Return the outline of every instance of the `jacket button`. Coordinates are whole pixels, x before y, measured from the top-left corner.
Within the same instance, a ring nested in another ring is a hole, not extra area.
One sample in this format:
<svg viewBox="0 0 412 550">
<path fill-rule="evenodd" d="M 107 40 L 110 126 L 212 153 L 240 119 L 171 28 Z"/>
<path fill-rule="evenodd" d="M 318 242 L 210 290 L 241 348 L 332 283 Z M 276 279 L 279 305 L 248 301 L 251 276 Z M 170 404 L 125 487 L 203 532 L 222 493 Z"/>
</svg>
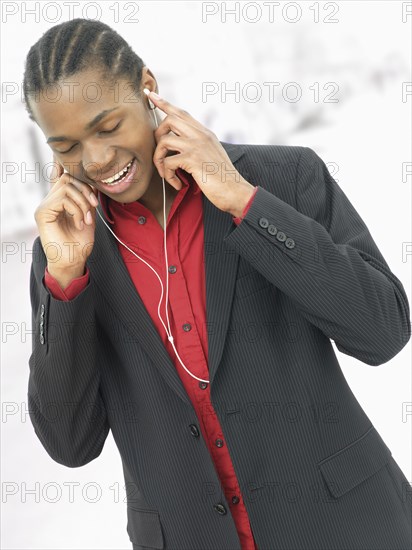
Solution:
<svg viewBox="0 0 412 550">
<path fill-rule="evenodd" d="M 287 238 L 284 244 L 287 248 L 291 249 L 295 247 L 295 241 L 291 238 Z"/>
<path fill-rule="evenodd" d="M 262 217 L 262 218 L 259 219 L 259 225 L 263 228 L 267 228 L 269 224 L 268 220 L 267 219 Z"/>
<path fill-rule="evenodd" d="M 219 514 L 224 515 L 228 512 L 227 511 L 224 505 L 220 503 L 218 503 L 214 505 L 215 512 L 216 510 Z"/>
<path fill-rule="evenodd" d="M 195 438 L 199 437 L 199 431 L 196 425 L 194 424 L 189 425 L 191 433 Z"/>
<path fill-rule="evenodd" d="M 221 448 L 221 446 L 222 448 L 224 443 L 222 439 L 216 439 L 215 443 L 217 447 Z"/>
<path fill-rule="evenodd" d="M 199 385 L 200 389 L 204 390 L 205 389 L 209 386 L 208 385 L 206 382 L 199 382 Z"/>
<path fill-rule="evenodd" d="M 185 332 L 189 332 L 191 329 L 192 328 L 190 323 L 185 323 L 187 324 L 182 325 L 182 327 Z"/>
<path fill-rule="evenodd" d="M 267 229 L 268 233 L 272 235 L 275 235 L 277 232 L 277 228 L 273 225 L 272 224 L 267 227 Z"/>
<path fill-rule="evenodd" d="M 170 265 L 168 269 L 169 273 L 170 273 L 174 274 L 177 270 L 176 266 L 175 265 L 171 265 L 171 267 Z"/>
<path fill-rule="evenodd" d="M 139 216 L 138 219 L 138 223 L 141 224 L 145 224 L 146 222 L 146 217 L 144 216 Z"/>
<path fill-rule="evenodd" d="M 281 232 L 278 232 L 276 236 L 277 240 L 282 241 L 280 242 L 284 242 L 286 240 L 286 236 L 285 233 Z"/>
<path fill-rule="evenodd" d="M 238 496 L 237 497 L 236 495 L 232 497 L 232 503 L 234 504 L 238 504 L 240 500 Z"/>
</svg>

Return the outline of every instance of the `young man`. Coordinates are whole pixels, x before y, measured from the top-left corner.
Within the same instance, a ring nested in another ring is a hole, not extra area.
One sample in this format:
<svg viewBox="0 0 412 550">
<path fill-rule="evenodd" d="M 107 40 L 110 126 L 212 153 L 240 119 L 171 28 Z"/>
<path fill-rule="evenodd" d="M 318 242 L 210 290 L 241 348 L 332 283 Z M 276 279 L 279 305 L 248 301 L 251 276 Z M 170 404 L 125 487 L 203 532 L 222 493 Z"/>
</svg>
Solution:
<svg viewBox="0 0 412 550">
<path fill-rule="evenodd" d="M 33 425 L 43 446 L 54 460 L 69 467 L 81 467 L 100 455 L 110 428 L 121 455 L 127 492 L 128 533 L 134 549 L 253 549 L 406 550 L 411 535 L 410 486 L 386 445 L 349 388 L 332 347 L 332 339 L 340 351 L 368 365 L 381 365 L 395 356 L 410 339 L 409 305 L 403 286 L 390 269 L 361 218 L 314 151 L 307 147 L 226 144 L 185 111 L 150 93 L 149 100 L 167 116 L 157 125 L 143 89 L 158 90 L 153 73 L 132 56 L 119 35 L 102 23 L 75 20 L 50 29 L 28 56 L 25 84 L 28 111 L 46 135 L 59 168 L 50 191 L 35 211 L 39 234 L 35 240 L 30 286 L 34 331 L 28 397 Z M 127 102 L 127 84 L 134 75 L 139 102 Z M 92 104 L 84 92 L 95 81 L 103 94 Z M 44 91 L 57 84 L 62 93 L 58 102 L 50 102 Z M 170 280 L 170 289 L 163 304 L 163 287 Z M 119 96 L 113 97 L 113 82 L 118 83 Z M 63 84 L 75 80 L 74 90 Z M 35 67 L 43 68 L 36 81 Z"/>
</svg>

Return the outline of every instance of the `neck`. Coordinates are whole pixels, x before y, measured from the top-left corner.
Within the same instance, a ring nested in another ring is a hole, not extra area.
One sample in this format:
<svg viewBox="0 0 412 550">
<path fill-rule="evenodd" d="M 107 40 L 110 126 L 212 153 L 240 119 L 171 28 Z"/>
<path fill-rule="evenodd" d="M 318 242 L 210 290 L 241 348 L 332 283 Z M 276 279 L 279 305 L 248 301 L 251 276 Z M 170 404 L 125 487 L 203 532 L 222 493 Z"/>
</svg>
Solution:
<svg viewBox="0 0 412 550">
<path fill-rule="evenodd" d="M 163 215 L 163 183 L 162 179 L 156 170 L 154 170 L 154 174 L 147 191 L 139 200 L 139 202 L 152 212 L 156 216 Z M 175 189 L 165 180 L 166 215 L 167 215 L 175 197 L 179 191 Z"/>
</svg>

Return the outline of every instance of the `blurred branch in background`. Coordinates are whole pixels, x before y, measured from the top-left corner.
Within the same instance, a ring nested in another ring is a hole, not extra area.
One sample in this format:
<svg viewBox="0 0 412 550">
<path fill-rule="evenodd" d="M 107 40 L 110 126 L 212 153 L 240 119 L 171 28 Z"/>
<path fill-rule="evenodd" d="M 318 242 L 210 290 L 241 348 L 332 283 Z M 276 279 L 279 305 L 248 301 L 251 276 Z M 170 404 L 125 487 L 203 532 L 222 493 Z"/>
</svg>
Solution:
<svg viewBox="0 0 412 550">
<path fill-rule="evenodd" d="M 115 28 L 143 59 L 158 81 L 160 95 L 187 111 L 225 142 L 309 146 L 324 160 L 332 174 L 364 220 L 391 268 L 408 290 L 411 270 L 407 261 L 410 248 L 410 177 L 401 172 L 410 159 L 411 96 L 404 100 L 401 87 L 411 81 L 410 18 L 403 21 L 402 10 L 410 2 L 374 1 L 319 2 L 307 0 L 299 2 L 98 2 L 3 2 L 15 15 L 4 16 L 2 32 L 2 87 L 2 172 L 1 197 L 2 241 L 2 289 L 1 304 L 3 316 L 2 404 L 16 404 L 1 426 L 3 441 L 7 441 L 3 470 L 15 489 L 4 508 L 3 545 L 8 548 L 53 548 L 64 532 L 63 546 L 74 548 L 75 535 L 81 534 L 81 548 L 126 548 L 130 541 L 118 539 L 124 523 L 123 503 L 91 503 L 85 499 L 76 500 L 77 525 L 73 533 L 66 530 L 67 514 L 73 514 L 73 502 L 48 500 L 44 495 L 36 502 L 32 489 L 39 481 L 71 481 L 73 472 L 55 463 L 46 468 L 44 454 L 27 419 L 26 400 L 28 361 L 31 350 L 29 278 L 32 259 L 31 248 L 38 231 L 34 218 L 35 209 L 48 192 L 52 153 L 41 130 L 29 119 L 20 96 L 25 59 L 30 48 L 54 23 L 40 14 L 52 16 L 62 8 L 66 21 L 69 3 L 75 17 L 86 16 L 80 12 L 85 5 L 103 10 L 101 20 Z M 405 354 L 395 358 L 389 368 L 368 370 L 341 353 L 339 361 L 355 394 L 410 479 L 411 459 L 405 441 L 410 440 L 407 423 L 401 416 L 404 405 L 410 403 L 410 365 Z M 75 472 L 76 479 L 89 483 L 91 474 L 102 486 L 114 488 L 113 480 L 123 480 L 118 450 L 110 437 L 101 460 L 93 462 L 92 469 L 83 468 Z M 254 23 L 230 15 L 224 21 L 222 11 L 250 6 L 249 16 L 260 3 L 264 16 Z M 283 5 L 300 6 L 303 16 L 293 24 L 280 17 Z M 114 14 L 125 15 L 138 6 L 137 22 L 113 21 Z M 89 528 L 94 519 L 96 525 L 106 522 L 114 527 L 109 533 Z M 277 6 L 275 22 L 267 21 L 267 5 Z M 202 11 L 207 4 L 218 13 L 204 20 Z M 326 23 L 324 15 L 334 10 L 337 23 Z M 313 20 L 314 9 L 320 12 L 319 23 Z M 293 102 L 294 86 L 302 96 Z M 32 10 L 23 22 L 22 9 Z M 24 501 L 26 482 L 31 494 Z M 254 90 L 262 95 L 254 102 Z M 26 529 L 20 529 L 23 516 Z M 371 393 L 371 375 L 375 388 Z"/>
<path fill-rule="evenodd" d="M 402 103 L 398 97 L 394 102 L 392 94 L 399 94 L 400 82 L 410 80 L 407 55 L 394 40 L 388 41 L 384 52 L 365 50 L 358 34 L 343 23 L 320 27 L 309 21 L 298 23 L 300 28 L 263 22 L 253 26 L 245 24 L 227 25 L 223 34 L 220 21 L 201 26 L 202 35 L 199 39 L 198 20 L 199 14 L 192 2 L 179 5 L 188 14 L 186 43 L 196 42 L 196 48 L 186 48 L 185 59 L 171 64 L 164 63 L 157 47 L 142 55 L 157 78 L 161 95 L 187 110 L 203 124 L 216 133 L 220 140 L 235 143 L 260 143 L 311 146 L 318 154 L 328 156 L 335 149 L 343 152 L 356 143 L 356 135 L 364 137 L 362 147 L 367 143 L 373 152 L 373 140 L 382 139 L 385 117 L 390 116 L 389 124 L 402 119 Z M 50 171 L 43 168 L 53 158 L 41 131 L 28 117 L 20 96 L 7 97 L 4 116 L 6 137 L 2 145 L 3 170 L 2 187 L 2 234 L 5 239 L 35 230 L 34 209 L 49 189 L 47 177 Z M 124 25 L 120 30 L 140 55 L 144 37 L 135 34 L 130 26 Z M 201 91 L 209 80 L 218 86 L 218 93 L 204 98 Z M 25 28 L 34 41 L 40 36 L 35 24 Z M 262 96 L 256 102 L 247 97 L 247 89 L 251 95 L 254 85 Z M 302 95 L 296 102 L 290 99 L 295 93 L 293 82 Z M 228 93 L 237 86 L 242 90 L 239 95 Z M 273 99 L 266 83 L 277 83 L 272 87 Z M 370 130 L 378 121 L 380 125 L 379 131 Z M 21 63 L 26 53 L 23 47 L 20 51 Z M 228 37 L 232 46 L 228 50 Z"/>
</svg>

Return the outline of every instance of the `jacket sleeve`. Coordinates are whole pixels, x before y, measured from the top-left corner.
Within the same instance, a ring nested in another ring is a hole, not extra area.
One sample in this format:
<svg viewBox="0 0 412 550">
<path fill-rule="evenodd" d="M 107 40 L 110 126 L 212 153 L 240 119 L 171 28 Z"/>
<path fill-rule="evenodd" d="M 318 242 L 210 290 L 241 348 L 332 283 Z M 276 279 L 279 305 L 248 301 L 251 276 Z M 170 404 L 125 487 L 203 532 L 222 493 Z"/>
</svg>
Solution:
<svg viewBox="0 0 412 550">
<path fill-rule="evenodd" d="M 232 216 L 233 222 L 237 225 L 239 225 L 241 223 L 250 207 L 252 203 L 254 198 L 257 191 L 257 188 L 255 188 L 255 189 L 249 200 L 244 209 L 241 217 L 236 217 Z"/>
<path fill-rule="evenodd" d="M 44 284 L 44 274 L 47 261 L 38 235 L 33 244 L 33 256 L 30 274 L 30 294 L 32 313 L 32 351 L 29 362 L 28 403 L 29 415 L 37 437 L 53 460 L 68 467 L 77 467 L 87 464 L 100 454 L 109 431 L 106 409 L 100 393 L 100 375 L 97 363 L 97 348 L 98 342 L 93 297 L 92 278 L 85 288 L 73 300 L 65 301 L 55 299 Z"/>
<path fill-rule="evenodd" d="M 354 357 L 367 364 L 375 366 L 385 363 L 395 356 L 409 341 L 411 330 L 409 304 L 403 285 L 391 271 L 362 219 L 331 175 L 323 160 L 310 148 L 303 146 L 297 168 L 296 187 L 296 208 L 260 186 L 243 221 L 225 236 L 224 242 L 234 249 L 249 262 L 266 278 L 294 301 L 301 314 L 333 341 L 341 352 Z"/>
<path fill-rule="evenodd" d="M 47 266 L 46 266 L 44 274 L 44 280 L 46 288 L 49 290 L 51 295 L 56 299 L 64 301 L 68 301 L 73 299 L 87 286 L 89 279 L 89 269 L 86 264 L 85 272 L 82 276 L 74 278 L 66 288 L 62 289 L 60 285 L 56 279 L 49 273 Z"/>
</svg>

